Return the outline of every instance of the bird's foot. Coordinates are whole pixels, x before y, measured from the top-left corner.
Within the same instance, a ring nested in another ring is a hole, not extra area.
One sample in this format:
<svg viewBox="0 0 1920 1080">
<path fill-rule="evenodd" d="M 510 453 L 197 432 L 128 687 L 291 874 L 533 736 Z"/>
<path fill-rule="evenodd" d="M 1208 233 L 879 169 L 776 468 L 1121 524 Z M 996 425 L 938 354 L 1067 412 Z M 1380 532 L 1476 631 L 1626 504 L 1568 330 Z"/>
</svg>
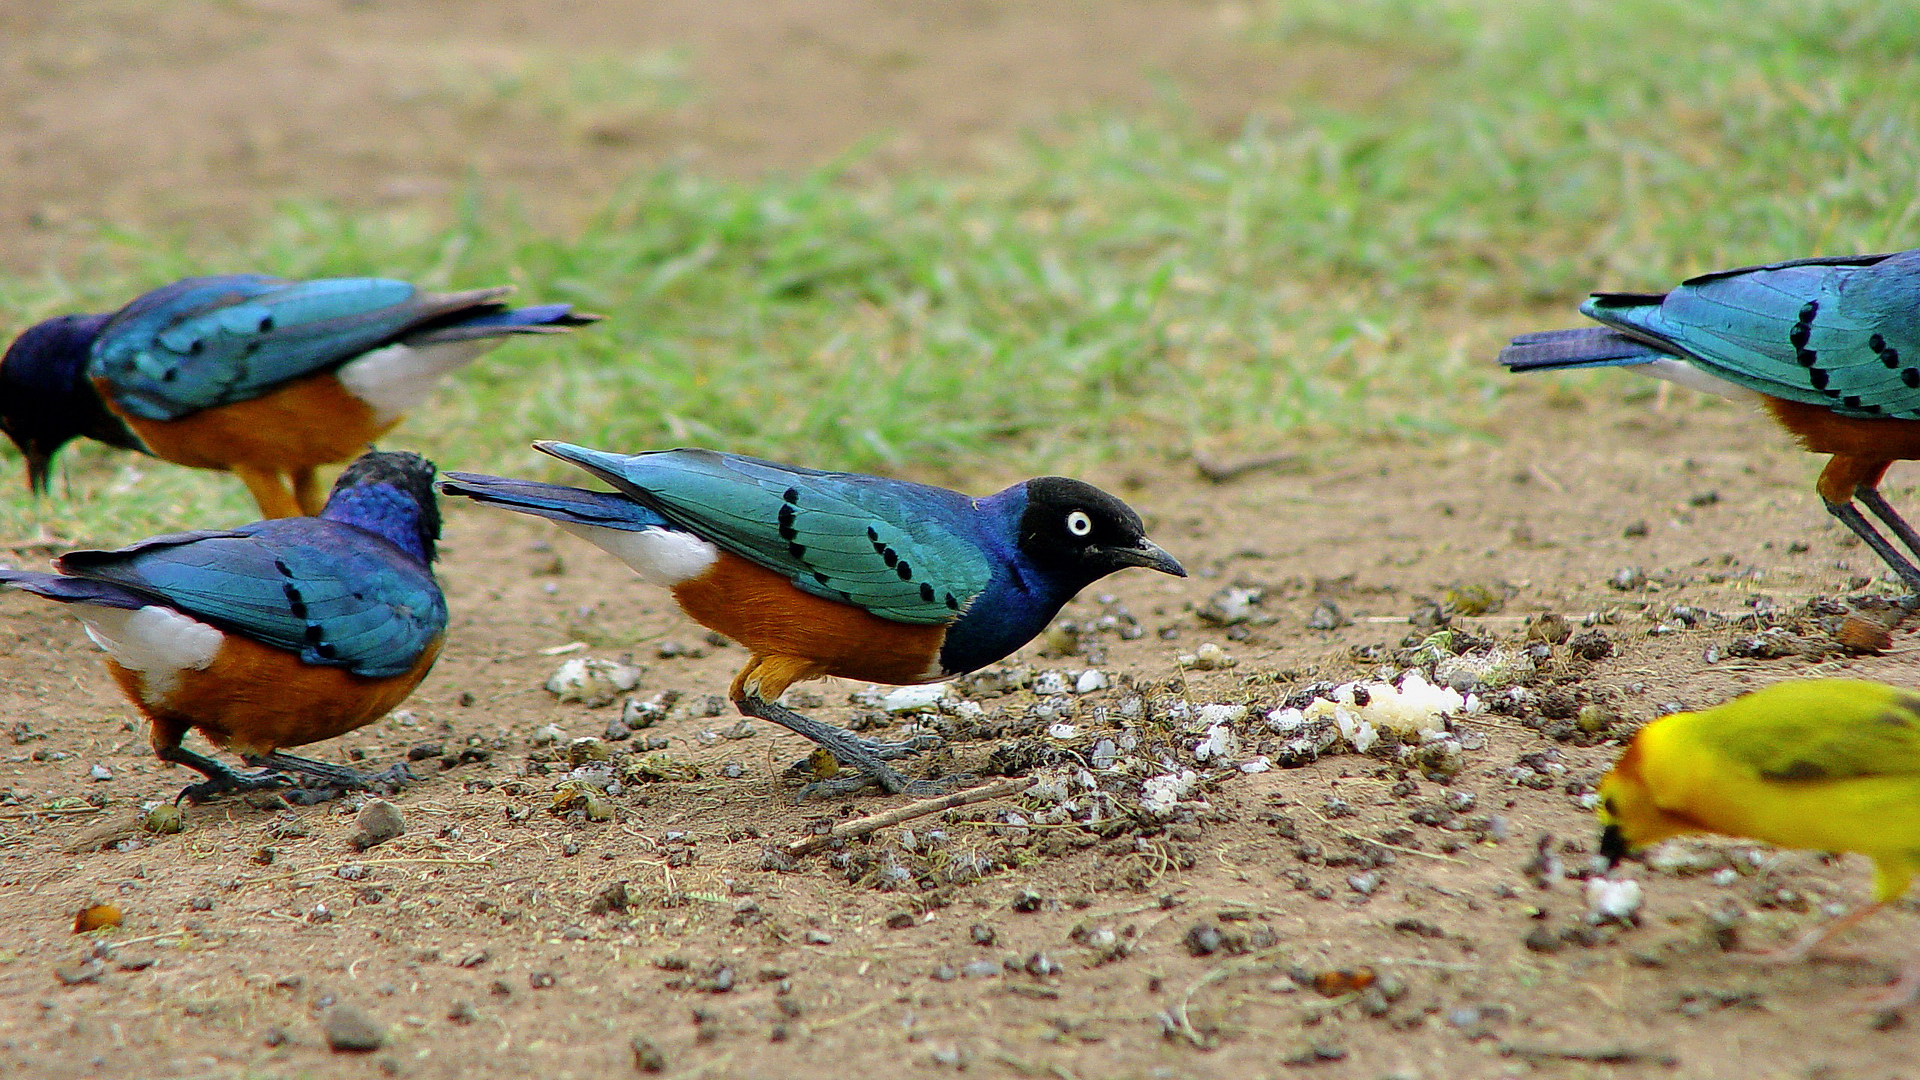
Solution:
<svg viewBox="0 0 1920 1080">
<path fill-rule="evenodd" d="M 277 791 L 288 788 L 295 783 L 292 778 L 268 768 L 258 773 L 244 775 L 223 767 L 219 772 L 211 773 L 206 781 L 184 787 L 174 800 L 176 805 L 183 801 L 193 804 L 198 804 L 216 796 L 227 794 L 241 794 L 259 791 Z"/>
<path fill-rule="evenodd" d="M 925 748 L 927 738 L 938 744 L 937 736 L 919 736 L 901 743 L 886 743 L 861 737 L 836 726 L 811 719 L 786 707 L 750 694 L 735 701 L 736 708 L 743 714 L 781 725 L 826 749 L 840 763 L 865 775 L 857 779 L 838 777 L 817 782 L 828 786 L 825 794 L 843 794 L 863 787 L 869 782 L 876 783 L 890 793 L 909 793 L 914 784 L 885 764 L 886 760 Z M 810 785 L 802 794 L 814 791 L 817 785 Z"/>
<path fill-rule="evenodd" d="M 308 805 L 337 798 L 351 790 L 365 790 L 390 795 L 415 778 L 405 763 L 398 763 L 388 769 L 375 772 L 358 770 L 335 764 L 277 752 L 264 755 L 249 755 L 245 759 L 251 764 L 295 774 L 315 782 L 304 784 L 287 794 L 288 801 Z"/>
<path fill-rule="evenodd" d="M 854 793 L 878 781 L 856 772 L 807 784 L 797 795 L 796 803 L 815 798 L 831 798 Z M 971 774 L 955 774 L 935 780 L 905 780 L 902 788 L 890 792 L 920 798 L 933 798 L 950 793 L 979 779 Z"/>
<path fill-rule="evenodd" d="M 847 738 L 879 760 L 894 760 L 921 752 L 934 750 L 944 745 L 944 740 L 936 735 L 927 734 L 917 735 L 901 741 L 885 741 L 866 738 L 846 732 Z M 787 771 L 800 775 L 817 775 L 819 771 L 811 757 L 794 762 Z M 822 727 L 845 733 L 845 729 L 823 724 Z"/>
<path fill-rule="evenodd" d="M 1855 1011 L 1889 1011 L 1902 1009 L 1913 1004 L 1920 996 L 1920 960 L 1908 962 L 1897 979 L 1887 987 L 1861 996 L 1850 1004 Z"/>
</svg>

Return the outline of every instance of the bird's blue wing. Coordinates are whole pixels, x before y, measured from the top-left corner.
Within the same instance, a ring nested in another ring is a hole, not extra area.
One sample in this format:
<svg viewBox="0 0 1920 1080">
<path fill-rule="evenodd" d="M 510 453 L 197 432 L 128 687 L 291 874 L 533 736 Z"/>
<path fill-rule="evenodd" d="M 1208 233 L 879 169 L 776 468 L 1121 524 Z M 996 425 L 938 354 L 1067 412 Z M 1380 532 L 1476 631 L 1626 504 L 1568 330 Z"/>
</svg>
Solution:
<svg viewBox="0 0 1920 1080">
<path fill-rule="evenodd" d="M 88 375 L 105 381 L 116 404 L 136 416 L 164 422 L 207 408 L 259 396 L 280 383 L 335 366 L 382 343 L 441 310 L 435 294 L 424 294 L 409 283 L 389 279 L 359 278 L 288 282 L 256 274 L 187 279 L 143 295 L 113 316 L 94 344 Z"/>
<path fill-rule="evenodd" d="M 444 633 L 448 617 L 444 597 L 429 571 L 394 545 L 359 528 L 320 519 L 281 519 L 225 532 L 206 532 L 157 537 L 119 550 L 70 552 L 57 562 L 62 573 L 116 584 L 153 597 L 224 630 L 296 652 L 308 663 L 343 667 L 355 674 L 377 678 L 409 671 L 426 647 Z"/>
<path fill-rule="evenodd" d="M 1688 280 L 1663 297 L 1632 294 L 1598 294 L 1581 307 L 1587 315 L 1632 335 L 1671 347 L 1714 375 L 1776 397 L 1822 405 L 1845 416 L 1920 419 L 1920 250 L 1888 255 L 1803 260 L 1720 272 Z"/>
<path fill-rule="evenodd" d="M 539 443 L 537 448 L 587 469 L 692 533 L 787 577 L 805 592 L 858 606 L 881 617 L 905 623 L 933 624 L 953 621 L 987 587 L 992 575 L 991 555 L 979 534 L 980 520 L 969 497 L 943 489 L 874 477 L 803 469 L 695 448 L 622 456 L 562 443 Z"/>
</svg>

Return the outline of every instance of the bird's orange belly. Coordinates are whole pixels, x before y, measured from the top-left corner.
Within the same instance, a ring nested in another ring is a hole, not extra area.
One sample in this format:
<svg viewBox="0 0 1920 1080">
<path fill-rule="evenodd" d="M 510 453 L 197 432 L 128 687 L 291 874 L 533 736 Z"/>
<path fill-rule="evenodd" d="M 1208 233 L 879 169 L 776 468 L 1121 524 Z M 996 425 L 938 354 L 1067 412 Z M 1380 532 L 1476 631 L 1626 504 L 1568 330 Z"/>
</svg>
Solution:
<svg viewBox="0 0 1920 1080">
<path fill-rule="evenodd" d="M 314 467 L 355 457 L 397 421 L 380 422 L 371 406 L 350 394 L 331 373 L 319 373 L 289 382 L 258 398 L 210 408 L 170 421 L 155 421 L 130 414 L 116 406 L 103 380 L 95 380 L 102 397 L 159 458 L 191 467 L 225 470 L 240 466 L 273 473 Z"/>
<path fill-rule="evenodd" d="M 444 638 L 435 638 L 411 669 L 397 676 L 372 678 L 356 675 L 342 668 L 306 664 L 291 652 L 230 634 L 205 669 L 181 671 L 174 690 L 160 703 L 145 702 L 144 676 L 109 659 L 108 666 L 124 693 L 152 718 L 155 746 L 176 744 L 187 727 L 199 729 L 213 744 L 244 754 L 256 754 L 323 741 L 361 728 L 391 711 L 414 690 L 436 661 Z"/>
<path fill-rule="evenodd" d="M 673 594 L 684 611 L 696 621 L 742 644 L 756 655 L 808 661 L 813 673 L 891 684 L 921 683 L 941 679 L 938 657 L 947 626 L 907 624 L 881 618 L 859 608 L 802 592 L 783 576 L 731 553 L 722 552 L 713 567 L 701 576 L 674 587 Z"/>
<path fill-rule="evenodd" d="M 1856 418 L 1840 416 L 1822 405 L 1766 397 L 1766 406 L 1778 422 L 1794 434 L 1806 449 L 1816 453 L 1839 454 L 1881 461 L 1920 460 L 1920 421 L 1890 418 Z"/>
</svg>

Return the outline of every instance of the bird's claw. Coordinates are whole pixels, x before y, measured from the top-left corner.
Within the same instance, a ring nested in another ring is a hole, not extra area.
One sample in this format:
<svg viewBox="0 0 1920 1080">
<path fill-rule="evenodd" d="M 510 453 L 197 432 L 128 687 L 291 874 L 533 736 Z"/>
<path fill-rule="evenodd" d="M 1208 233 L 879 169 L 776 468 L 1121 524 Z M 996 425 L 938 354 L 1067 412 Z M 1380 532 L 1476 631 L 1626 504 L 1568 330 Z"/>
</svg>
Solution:
<svg viewBox="0 0 1920 1080">
<path fill-rule="evenodd" d="M 257 791 L 275 791 L 294 786 L 293 778 L 271 770 L 265 770 L 259 773 L 246 775 L 230 772 L 212 777 L 205 781 L 184 787 L 174 800 L 176 805 L 184 801 L 190 804 L 198 804 L 216 796 L 232 793 L 245 793 Z"/>
</svg>

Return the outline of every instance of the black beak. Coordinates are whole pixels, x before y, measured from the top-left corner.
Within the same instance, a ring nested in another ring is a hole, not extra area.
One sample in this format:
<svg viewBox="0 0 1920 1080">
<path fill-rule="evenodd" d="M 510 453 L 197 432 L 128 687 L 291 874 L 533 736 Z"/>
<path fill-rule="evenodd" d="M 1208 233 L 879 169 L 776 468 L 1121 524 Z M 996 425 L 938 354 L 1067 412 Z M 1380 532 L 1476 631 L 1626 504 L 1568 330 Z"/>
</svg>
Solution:
<svg viewBox="0 0 1920 1080">
<path fill-rule="evenodd" d="M 1123 565 L 1143 567 L 1178 577 L 1188 576 L 1183 566 L 1170 554 L 1149 539 L 1143 537 L 1137 547 L 1109 549 L 1116 560 Z"/>
<path fill-rule="evenodd" d="M 1608 824 L 1603 829 L 1598 853 L 1607 859 L 1609 870 L 1617 867 L 1620 862 L 1629 856 L 1630 850 L 1623 832 L 1618 824 Z"/>
</svg>

